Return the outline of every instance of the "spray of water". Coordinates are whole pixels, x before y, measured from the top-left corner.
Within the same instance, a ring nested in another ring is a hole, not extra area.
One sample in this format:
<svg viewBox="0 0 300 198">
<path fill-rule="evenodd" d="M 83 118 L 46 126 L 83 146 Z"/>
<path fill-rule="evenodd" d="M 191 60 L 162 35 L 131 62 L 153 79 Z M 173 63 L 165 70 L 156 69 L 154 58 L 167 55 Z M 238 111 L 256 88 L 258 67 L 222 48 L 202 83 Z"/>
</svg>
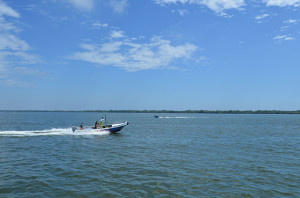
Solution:
<svg viewBox="0 0 300 198">
<path fill-rule="evenodd" d="M 53 128 L 51 129 L 42 130 L 28 131 L 0 131 L 0 136 L 18 136 L 22 137 L 31 136 L 50 136 L 69 135 L 106 135 L 110 133 L 106 131 L 84 130 L 85 131 L 75 131 L 73 134 L 72 128 Z"/>
</svg>

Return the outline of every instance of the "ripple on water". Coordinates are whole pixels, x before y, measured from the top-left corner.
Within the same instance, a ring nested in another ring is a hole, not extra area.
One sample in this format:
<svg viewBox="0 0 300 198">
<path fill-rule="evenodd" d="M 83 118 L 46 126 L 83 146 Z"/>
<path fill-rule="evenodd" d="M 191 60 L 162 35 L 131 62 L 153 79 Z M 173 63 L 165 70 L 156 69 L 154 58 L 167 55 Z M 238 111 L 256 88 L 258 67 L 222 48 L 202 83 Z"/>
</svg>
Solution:
<svg viewBox="0 0 300 198">
<path fill-rule="evenodd" d="M 299 167 L 300 161 L 299 132 L 295 130 L 299 122 L 299 117 L 289 116 L 223 115 L 208 115 L 209 119 L 163 119 L 155 120 L 148 118 L 149 114 L 126 114 L 125 118 L 132 118 L 131 123 L 120 135 L 85 136 L 73 135 L 68 133 L 57 135 L 34 135 L 26 137 L 0 137 L 0 197 L 194 197 L 300 197 L 300 171 Z M 69 119 L 69 114 L 65 117 L 56 113 L 51 122 L 58 124 L 52 128 L 69 128 L 63 124 L 59 124 L 60 120 Z M 92 113 L 76 114 L 70 122 L 77 123 L 78 119 L 83 120 L 97 115 Z M 125 114 L 114 114 L 117 120 L 123 120 L 119 117 Z M 48 117 L 35 123 L 47 123 Z M 195 117 L 178 115 L 173 117 Z M 6 126 L 7 130 L 15 130 Z M 37 129 L 31 129 L 27 126 L 28 130 L 32 131 Z M 40 119 L 38 115 L 34 119 Z"/>
</svg>

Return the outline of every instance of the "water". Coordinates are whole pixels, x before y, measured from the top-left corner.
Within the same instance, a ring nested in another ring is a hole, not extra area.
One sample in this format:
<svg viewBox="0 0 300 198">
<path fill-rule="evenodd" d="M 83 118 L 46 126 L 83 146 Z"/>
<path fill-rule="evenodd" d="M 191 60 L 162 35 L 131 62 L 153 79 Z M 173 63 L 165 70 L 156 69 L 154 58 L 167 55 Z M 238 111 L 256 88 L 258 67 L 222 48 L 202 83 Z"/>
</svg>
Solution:
<svg viewBox="0 0 300 198">
<path fill-rule="evenodd" d="M 111 135 L 107 133 L 76 133 L 71 132 L 71 126 L 78 126 L 82 121 L 87 125 L 91 125 L 105 115 L 98 113 L 70 112 L 0 112 L 0 197 L 300 197 L 300 115 L 229 115 L 207 114 L 165 114 L 163 119 L 154 119 L 153 114 L 133 113 L 109 113 L 108 117 L 110 122 L 129 121 L 129 125 L 124 128 L 119 135 Z"/>
</svg>

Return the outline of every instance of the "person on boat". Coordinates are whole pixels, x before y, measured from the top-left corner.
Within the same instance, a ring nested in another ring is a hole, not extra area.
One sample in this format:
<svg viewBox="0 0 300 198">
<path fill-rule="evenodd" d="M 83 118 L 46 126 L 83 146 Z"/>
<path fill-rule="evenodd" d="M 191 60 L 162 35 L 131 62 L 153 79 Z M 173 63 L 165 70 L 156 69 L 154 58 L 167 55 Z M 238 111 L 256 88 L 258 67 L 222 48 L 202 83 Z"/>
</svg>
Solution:
<svg viewBox="0 0 300 198">
<path fill-rule="evenodd" d="M 93 128 L 97 129 L 99 125 L 97 120 L 95 123 L 95 127 Z"/>
<path fill-rule="evenodd" d="M 104 122 L 103 116 L 100 121 L 100 128 L 103 128 L 103 120 Z"/>
<path fill-rule="evenodd" d="M 100 126 L 98 120 L 97 122 L 96 129 L 99 129 Z"/>
<path fill-rule="evenodd" d="M 83 123 L 81 123 L 80 126 L 80 130 L 83 130 Z"/>
</svg>

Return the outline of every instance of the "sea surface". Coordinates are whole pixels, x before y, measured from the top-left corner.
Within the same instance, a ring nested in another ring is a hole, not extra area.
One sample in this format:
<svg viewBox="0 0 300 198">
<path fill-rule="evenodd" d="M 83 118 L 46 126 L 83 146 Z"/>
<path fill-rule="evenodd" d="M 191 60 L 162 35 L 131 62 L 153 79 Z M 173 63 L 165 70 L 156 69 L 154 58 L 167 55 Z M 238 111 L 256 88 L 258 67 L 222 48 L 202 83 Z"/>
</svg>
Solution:
<svg viewBox="0 0 300 198">
<path fill-rule="evenodd" d="M 78 126 L 82 122 L 86 125 L 92 125 L 104 115 L 104 113 L 84 112 L 0 112 L 0 197 L 132 197 L 300 197 L 300 115 L 243 115 L 221 114 L 158 114 L 164 117 L 154 119 L 154 114 L 148 113 L 107 113 L 108 123 L 127 121 L 130 123 L 117 136 L 105 132 L 97 133 L 90 133 L 72 132 L 71 127 Z"/>
</svg>

